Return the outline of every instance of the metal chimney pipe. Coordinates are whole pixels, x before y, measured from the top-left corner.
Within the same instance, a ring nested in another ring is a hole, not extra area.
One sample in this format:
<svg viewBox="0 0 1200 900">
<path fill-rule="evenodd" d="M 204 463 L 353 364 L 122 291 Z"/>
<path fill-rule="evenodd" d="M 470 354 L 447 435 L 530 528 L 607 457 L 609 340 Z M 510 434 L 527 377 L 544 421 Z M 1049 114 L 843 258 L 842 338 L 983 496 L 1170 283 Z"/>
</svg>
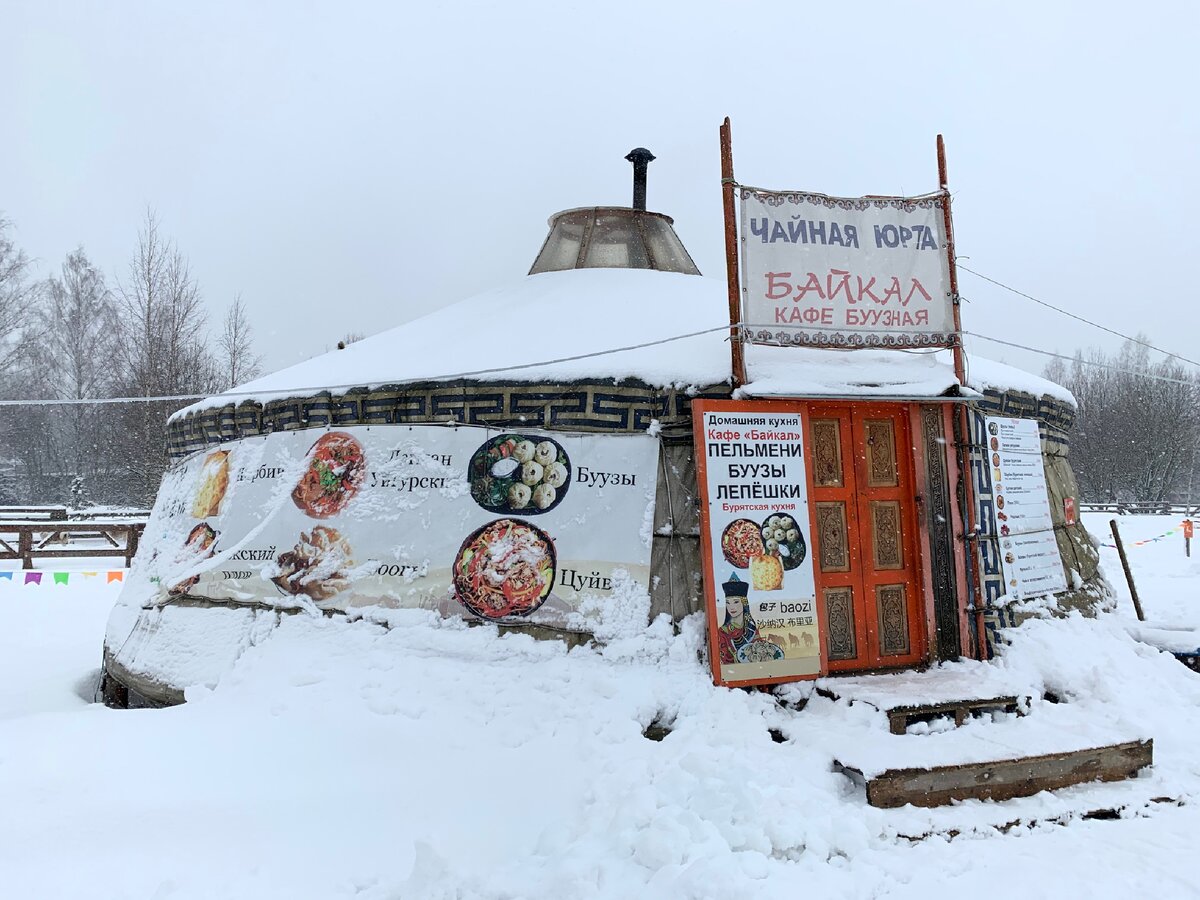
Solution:
<svg viewBox="0 0 1200 900">
<path fill-rule="evenodd" d="M 633 164 L 634 172 L 632 209 L 646 211 L 646 188 L 648 164 L 656 158 L 649 150 L 640 147 L 632 150 L 625 158 Z"/>
</svg>

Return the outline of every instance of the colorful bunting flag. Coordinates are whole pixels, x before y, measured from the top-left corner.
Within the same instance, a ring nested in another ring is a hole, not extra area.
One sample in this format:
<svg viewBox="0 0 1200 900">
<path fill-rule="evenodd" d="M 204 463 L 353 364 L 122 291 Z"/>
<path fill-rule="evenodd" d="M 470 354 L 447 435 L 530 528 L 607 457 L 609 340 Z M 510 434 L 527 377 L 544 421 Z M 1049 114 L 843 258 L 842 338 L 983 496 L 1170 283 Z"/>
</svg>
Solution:
<svg viewBox="0 0 1200 900">
<path fill-rule="evenodd" d="M 81 573 L 85 579 L 89 579 L 93 578 L 97 576 L 98 572 L 94 571 L 85 571 Z"/>
<path fill-rule="evenodd" d="M 70 573 L 66 572 L 54 572 L 53 576 L 55 584 L 67 585 Z"/>
<path fill-rule="evenodd" d="M 0 573 L 0 578 L 5 580 L 12 581 L 13 577 L 13 571 L 4 571 Z"/>
<path fill-rule="evenodd" d="M 41 585 L 42 576 L 42 572 L 26 572 L 24 582 L 27 585 L 31 583 Z"/>
<path fill-rule="evenodd" d="M 123 571 L 116 570 L 118 571 L 109 571 L 107 577 L 107 583 L 119 582 L 123 582 Z"/>
<path fill-rule="evenodd" d="M 1136 547 L 1145 545 L 1151 543 L 1159 542 L 1176 533 L 1176 529 L 1172 529 L 1155 537 L 1131 542 L 1127 543 L 1127 546 Z M 1101 542 L 1100 546 L 1111 549 L 1116 549 L 1116 543 Z"/>
</svg>

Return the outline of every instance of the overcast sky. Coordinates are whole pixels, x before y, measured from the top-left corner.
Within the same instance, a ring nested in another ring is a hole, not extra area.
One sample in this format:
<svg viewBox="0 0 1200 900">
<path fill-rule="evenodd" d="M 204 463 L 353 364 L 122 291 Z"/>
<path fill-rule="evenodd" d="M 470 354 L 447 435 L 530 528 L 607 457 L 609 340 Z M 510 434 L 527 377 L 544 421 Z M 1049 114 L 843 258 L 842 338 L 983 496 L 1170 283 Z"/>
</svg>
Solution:
<svg viewBox="0 0 1200 900">
<path fill-rule="evenodd" d="M 545 236 L 547 216 L 566 207 L 630 203 L 631 166 L 621 158 L 636 145 L 652 149 L 648 206 L 669 215 L 703 273 L 724 276 L 717 128 L 725 115 L 732 119 L 736 176 L 746 184 L 847 195 L 925 192 L 936 188 L 935 135 L 946 135 L 958 252 L 973 269 L 1124 332 L 1145 331 L 1158 345 L 1195 357 L 1197 176 L 1196 49 L 1200 3 L 713 3 L 303 3 L 0 2 L 0 209 L 44 277 L 79 243 L 111 278 L 124 273 L 148 205 L 191 263 L 216 321 L 240 291 L 270 370 L 327 349 L 347 332 L 374 333 L 526 273 Z M 1059 352 L 1119 342 L 963 273 L 964 328 Z M 1043 358 L 973 341 L 970 349 L 1040 372 Z"/>
</svg>

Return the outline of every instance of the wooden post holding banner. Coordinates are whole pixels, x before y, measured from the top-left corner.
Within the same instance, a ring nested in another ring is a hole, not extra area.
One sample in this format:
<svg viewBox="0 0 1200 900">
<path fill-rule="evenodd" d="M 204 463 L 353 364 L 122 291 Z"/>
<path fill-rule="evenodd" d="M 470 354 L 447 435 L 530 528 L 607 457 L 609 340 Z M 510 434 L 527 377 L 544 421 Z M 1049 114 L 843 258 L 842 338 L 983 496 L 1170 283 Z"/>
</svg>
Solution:
<svg viewBox="0 0 1200 900">
<path fill-rule="evenodd" d="M 1182 529 L 1185 541 L 1185 555 L 1190 558 L 1190 543 L 1193 536 L 1193 523 L 1189 518 L 1182 521 Z"/>
<path fill-rule="evenodd" d="M 1145 621 L 1145 616 L 1137 592 L 1122 540 L 1120 536 L 1116 520 L 1111 518 L 1110 526 L 1123 568 L 1130 591 L 1133 604 L 1139 621 Z"/>
<path fill-rule="evenodd" d="M 959 406 L 963 442 L 959 444 L 960 464 L 963 480 L 963 503 L 965 510 L 964 560 L 967 567 L 968 611 L 973 613 L 976 659 L 987 658 L 983 607 L 979 603 L 982 594 L 975 551 L 978 541 L 978 536 L 970 454 L 971 432 L 969 411 L 965 404 Z M 966 387 L 965 363 L 951 211 L 944 137 L 939 133 L 936 140 L 939 186 L 942 196 L 948 270 L 954 329 L 952 352 L 955 375 L 961 386 Z"/>
<path fill-rule="evenodd" d="M 734 196 L 735 186 L 732 155 L 730 118 L 726 117 L 720 128 L 721 168 L 721 180 L 723 196 L 725 243 L 728 284 L 732 380 L 734 389 L 746 382 L 746 373 L 741 328 L 738 247 Z"/>
</svg>

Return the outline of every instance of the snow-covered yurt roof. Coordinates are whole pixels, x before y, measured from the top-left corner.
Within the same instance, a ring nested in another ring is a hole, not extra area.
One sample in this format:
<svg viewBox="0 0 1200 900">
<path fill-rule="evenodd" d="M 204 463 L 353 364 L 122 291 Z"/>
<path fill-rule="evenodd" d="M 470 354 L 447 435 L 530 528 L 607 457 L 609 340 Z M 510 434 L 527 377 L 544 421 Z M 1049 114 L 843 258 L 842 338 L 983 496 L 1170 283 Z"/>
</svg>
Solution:
<svg viewBox="0 0 1200 900">
<path fill-rule="evenodd" d="M 193 404 L 173 416 L 173 422 L 202 411 L 250 400 L 261 403 L 316 394 L 415 382 L 448 381 L 566 383 L 582 380 L 636 381 L 655 388 L 704 389 L 731 381 L 727 283 L 722 279 L 643 269 L 587 268 L 536 274 L 453 304 L 422 317 Z M 749 346 L 747 352 L 748 383 L 737 392 L 742 397 L 800 396 L 930 398 L 956 392 L 1013 391 L 1074 403 L 1066 388 L 1013 367 L 971 355 L 966 390 L 961 391 L 949 351 L 843 350 Z"/>
</svg>

